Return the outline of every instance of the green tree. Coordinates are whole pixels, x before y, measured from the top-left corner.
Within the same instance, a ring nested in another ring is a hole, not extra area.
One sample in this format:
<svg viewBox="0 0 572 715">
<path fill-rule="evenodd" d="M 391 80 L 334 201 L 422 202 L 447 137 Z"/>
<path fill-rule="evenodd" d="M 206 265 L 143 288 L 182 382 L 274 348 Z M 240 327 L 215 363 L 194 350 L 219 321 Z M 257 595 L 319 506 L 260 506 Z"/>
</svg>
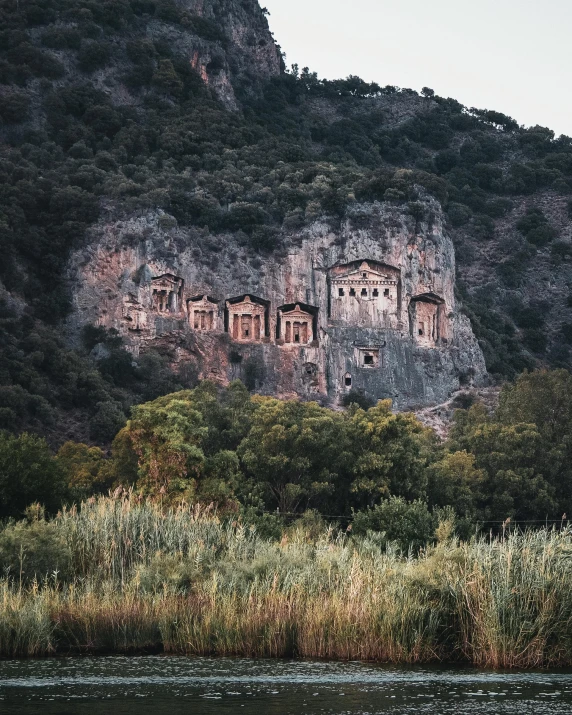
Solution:
<svg viewBox="0 0 572 715">
<path fill-rule="evenodd" d="M 193 402 L 191 390 L 165 396 L 133 408 L 131 418 L 124 429 L 124 433 L 131 443 L 131 447 L 138 459 L 138 478 L 137 487 L 144 493 L 154 495 L 162 493 L 168 498 L 174 499 L 182 497 L 193 498 L 196 492 L 197 480 L 202 473 L 205 457 L 201 444 L 207 433 L 201 414 Z"/>
<path fill-rule="evenodd" d="M 455 415 L 455 422 L 447 447 L 452 453 L 463 451 L 474 455 L 474 465 L 469 467 L 465 459 L 456 466 L 463 469 L 465 477 L 474 478 L 475 496 L 478 518 L 484 520 L 502 521 L 508 517 L 524 520 L 542 519 L 549 514 L 554 514 L 557 507 L 554 488 L 544 476 L 542 455 L 544 447 L 542 437 L 535 424 L 520 422 L 505 425 L 488 416 L 482 405 L 476 405 L 466 412 L 459 409 Z M 463 474 L 457 474 L 457 482 L 462 480 Z"/>
<path fill-rule="evenodd" d="M 68 441 L 61 446 L 56 455 L 56 462 L 67 483 L 67 490 L 72 500 L 79 502 L 98 492 L 102 492 L 106 485 L 106 462 L 104 452 L 99 447 L 91 447 L 85 444 Z"/>
<path fill-rule="evenodd" d="M 106 66 L 109 62 L 111 58 L 111 51 L 109 45 L 100 41 L 85 40 L 87 41 L 82 41 L 78 56 L 79 65 L 82 71 L 89 73 Z"/>
<path fill-rule="evenodd" d="M 277 508 L 282 512 L 292 512 L 306 509 L 310 503 L 330 494 L 339 481 L 338 477 L 347 469 L 348 449 L 349 445 L 342 415 L 320 407 L 315 403 L 303 403 L 296 401 L 286 401 L 256 396 L 251 400 L 257 407 L 252 416 L 252 427 L 237 451 L 247 472 L 263 489 L 266 505 L 271 508 Z"/>
<path fill-rule="evenodd" d="M 443 507 L 451 505 L 459 515 L 475 520 L 477 516 L 477 504 L 483 500 L 485 496 L 484 489 L 486 477 L 485 471 L 475 466 L 475 455 L 465 450 L 451 452 L 446 452 L 441 459 L 432 464 L 429 471 L 429 483 L 428 492 L 431 503 Z"/>
<path fill-rule="evenodd" d="M 36 501 L 41 503 L 52 513 L 58 509 L 66 495 L 65 479 L 45 439 L 26 433 L 16 436 L 0 431 L 0 518 L 21 516 L 28 505 Z"/>
<path fill-rule="evenodd" d="M 177 97 L 181 95 L 183 90 L 183 83 L 176 71 L 171 60 L 164 59 L 159 61 L 159 64 L 152 77 L 152 84 L 159 92 Z"/>
<path fill-rule="evenodd" d="M 236 508 L 236 494 L 242 484 L 242 473 L 236 449 L 250 429 L 250 418 L 255 408 L 245 387 L 239 382 L 232 383 L 225 389 L 205 380 L 197 388 L 170 394 L 134 408 L 127 426 L 114 438 L 111 461 L 105 463 L 103 470 L 106 483 L 133 485 L 143 493 L 153 495 L 163 494 L 166 499 L 175 501 L 183 497 L 192 500 L 214 502 L 221 508 Z"/>
<path fill-rule="evenodd" d="M 111 442 L 125 423 L 126 418 L 120 406 L 117 402 L 109 400 L 110 401 L 98 402 L 96 411 L 90 419 L 89 423 L 90 437 L 95 440 L 100 442 L 107 443 Z"/>
<path fill-rule="evenodd" d="M 369 531 L 382 532 L 387 542 L 396 542 L 403 551 L 411 549 L 416 552 L 433 539 L 438 522 L 437 517 L 431 513 L 426 503 L 421 500 L 407 501 L 401 497 L 392 496 L 374 507 L 360 512 L 355 513 L 352 525 L 352 532 L 356 535 L 365 535 Z"/>
<path fill-rule="evenodd" d="M 501 391 L 496 417 L 501 424 L 512 426 L 519 423 L 533 423 L 540 436 L 541 446 L 538 457 L 538 467 L 555 492 L 559 513 L 572 514 L 572 376 L 568 370 L 558 369 L 553 371 L 541 370 L 523 373 L 513 384 L 506 384 Z"/>
<path fill-rule="evenodd" d="M 424 496 L 427 483 L 425 449 L 429 433 L 413 415 L 408 413 L 394 414 L 391 410 L 391 400 L 384 400 L 367 411 L 357 408 L 350 409 L 347 419 L 347 437 L 352 447 L 351 472 L 351 490 L 356 507 L 372 506 L 382 498 L 386 498 L 391 495 L 398 495 L 410 500 Z"/>
<path fill-rule="evenodd" d="M 30 521 L 21 521 L 9 524 L 0 532 L 0 563 L 4 572 L 16 581 L 21 583 L 28 584 L 34 579 L 41 581 L 47 576 L 53 576 L 56 572 L 59 580 L 64 580 L 72 575 L 72 557 L 71 550 L 61 529 L 55 521 L 46 521 L 42 516 L 41 510 L 36 510 L 35 518 Z"/>
<path fill-rule="evenodd" d="M 251 395 L 243 383 L 239 381 L 234 381 L 226 388 L 221 388 L 209 381 L 203 381 L 193 392 L 193 402 L 202 415 L 203 421 L 208 428 L 208 432 L 202 443 L 205 455 L 214 456 L 220 451 L 236 451 L 241 442 L 248 434 L 251 427 L 252 416 L 256 409 L 256 404 L 251 399 Z"/>
<path fill-rule="evenodd" d="M 28 113 L 30 104 L 30 100 L 28 96 L 21 92 L 12 92 L 10 93 L 5 93 L 0 96 L 0 118 L 5 122 L 11 124 L 21 122 L 28 118 Z"/>
</svg>

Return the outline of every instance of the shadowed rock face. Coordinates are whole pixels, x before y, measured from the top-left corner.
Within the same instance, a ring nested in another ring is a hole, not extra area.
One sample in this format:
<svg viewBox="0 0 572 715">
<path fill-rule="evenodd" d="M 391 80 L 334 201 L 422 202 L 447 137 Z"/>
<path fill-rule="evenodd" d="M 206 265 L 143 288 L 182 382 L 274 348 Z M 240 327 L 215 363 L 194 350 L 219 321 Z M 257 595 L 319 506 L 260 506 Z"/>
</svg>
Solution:
<svg viewBox="0 0 572 715">
<path fill-rule="evenodd" d="M 484 360 L 467 318 L 460 313 L 454 295 L 455 260 L 452 242 L 444 230 L 440 204 L 427 197 L 424 222 L 416 222 L 402 207 L 387 203 L 355 205 L 343 223 L 335 228 L 319 221 L 284 240 L 284 250 L 266 258 L 255 257 L 240 245 L 240 235 L 211 237 L 198 230 L 160 230 L 159 213 L 96 227 L 90 249 L 73 256 L 71 278 L 75 287 L 74 312 L 69 324 L 72 332 L 89 322 L 118 329 L 135 355 L 151 346 L 169 350 L 174 363 L 187 363 L 200 376 L 224 383 L 240 377 L 255 391 L 283 397 L 298 396 L 337 406 L 348 392 L 356 391 L 372 399 L 392 398 L 399 409 L 443 402 L 461 384 L 482 384 L 486 379 Z"/>
<path fill-rule="evenodd" d="M 172 48 L 188 56 L 191 65 L 201 77 L 204 83 L 213 90 L 218 99 L 229 109 L 237 109 L 239 105 L 234 91 L 238 88 L 247 91 L 255 91 L 258 83 L 280 74 L 282 58 L 270 31 L 267 19 L 257 0 L 181 0 L 177 4 L 187 12 L 190 19 L 187 27 L 177 27 L 157 21 L 149 23 L 148 32 L 150 37 L 159 36 L 169 41 Z M 196 17 L 208 24 L 207 31 L 198 27 Z M 219 31 L 221 37 L 208 35 L 214 27 Z"/>
</svg>

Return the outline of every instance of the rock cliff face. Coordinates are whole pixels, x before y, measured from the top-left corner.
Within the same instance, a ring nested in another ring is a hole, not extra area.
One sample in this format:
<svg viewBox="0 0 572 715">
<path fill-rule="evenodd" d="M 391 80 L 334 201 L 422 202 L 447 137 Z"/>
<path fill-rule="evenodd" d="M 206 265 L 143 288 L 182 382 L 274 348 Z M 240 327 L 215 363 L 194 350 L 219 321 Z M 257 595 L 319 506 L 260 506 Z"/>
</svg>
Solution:
<svg viewBox="0 0 572 715">
<path fill-rule="evenodd" d="M 281 56 L 270 31 L 266 17 L 261 11 L 257 0 L 244 0 L 240 3 L 233 0 L 180 0 L 178 5 L 188 13 L 189 21 L 186 26 L 176 27 L 159 20 L 149 23 L 148 32 L 150 39 L 168 41 L 172 48 L 188 57 L 191 65 L 228 109 L 238 109 L 238 104 L 235 93 L 237 87 L 254 89 L 258 83 L 281 73 Z M 214 27 L 219 29 L 220 37 L 213 33 Z M 204 25 L 199 24 L 201 20 L 205 21 Z"/>
<path fill-rule="evenodd" d="M 335 406 L 352 390 L 372 399 L 392 398 L 396 407 L 402 409 L 442 402 L 463 383 L 482 384 L 486 378 L 484 359 L 467 320 L 457 309 L 454 292 L 455 260 L 452 243 L 444 228 L 440 205 L 428 197 L 424 201 L 424 220 L 417 220 L 402 208 L 388 203 L 356 204 L 338 227 L 320 221 L 285 239 L 283 250 L 265 259 L 249 254 L 235 234 L 213 237 L 200 230 L 169 228 L 167 217 L 154 213 L 121 222 L 97 225 L 90 247 L 73 255 L 70 276 L 75 287 L 74 312 L 68 324 L 72 333 L 88 322 L 119 330 L 135 357 L 150 346 L 169 352 L 174 364 L 184 365 L 198 376 L 224 383 L 239 377 L 252 389 L 265 394 L 313 399 Z"/>
</svg>

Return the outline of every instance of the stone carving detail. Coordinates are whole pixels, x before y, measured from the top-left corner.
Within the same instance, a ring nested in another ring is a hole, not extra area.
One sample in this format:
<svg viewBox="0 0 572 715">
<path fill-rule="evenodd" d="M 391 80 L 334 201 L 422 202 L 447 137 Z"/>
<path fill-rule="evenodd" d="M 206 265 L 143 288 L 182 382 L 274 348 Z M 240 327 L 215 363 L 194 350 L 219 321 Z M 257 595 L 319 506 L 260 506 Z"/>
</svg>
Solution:
<svg viewBox="0 0 572 715">
<path fill-rule="evenodd" d="M 350 325 L 362 327 L 374 327 L 397 328 L 401 317 L 401 282 L 399 269 L 369 261 L 363 261 L 341 266 L 336 266 L 330 269 L 330 321 L 344 322 Z"/>
<path fill-rule="evenodd" d="M 304 374 L 307 379 L 313 381 L 317 378 L 318 374 L 318 367 L 314 362 L 306 362 L 303 367 Z"/>
<path fill-rule="evenodd" d="M 298 345 L 306 345 L 315 340 L 315 319 L 317 316 L 317 309 L 306 306 L 303 309 L 299 303 L 294 305 L 284 305 L 278 309 L 277 330 L 277 338 L 285 344 Z"/>
<path fill-rule="evenodd" d="M 180 313 L 183 303 L 182 299 L 183 295 L 184 280 L 170 273 L 167 273 L 151 279 L 152 302 L 154 310 L 160 313 Z"/>
<path fill-rule="evenodd" d="M 360 368 L 372 369 L 380 367 L 380 348 L 358 347 L 357 350 L 357 363 Z"/>
<path fill-rule="evenodd" d="M 433 291 L 412 297 L 409 306 L 410 335 L 418 344 L 427 347 L 434 347 L 447 342 L 447 324 L 444 300 Z"/>
<path fill-rule="evenodd" d="M 204 332 L 218 331 L 217 301 L 204 295 L 198 297 L 187 299 L 187 310 L 189 318 L 189 326 L 194 330 Z"/>
<path fill-rule="evenodd" d="M 266 338 L 268 329 L 268 301 L 248 295 L 226 300 L 226 315 L 225 326 L 234 341 L 251 342 L 261 342 Z"/>
<path fill-rule="evenodd" d="M 337 231 L 317 222 L 287 237 L 281 251 L 259 257 L 259 266 L 243 255 L 240 237 L 230 235 L 220 245 L 217 266 L 198 257 L 192 236 L 181 226 L 178 237 L 166 235 L 157 223 L 157 236 L 135 243 L 130 237 L 147 232 L 156 215 L 137 217 L 121 224 L 100 227 L 99 239 L 89 250 L 90 261 L 85 263 L 85 251 L 75 253 L 69 268 L 77 276 L 70 330 L 89 322 L 118 330 L 133 353 L 154 348 L 166 354 L 175 369 L 183 368 L 198 379 L 213 379 L 223 384 L 240 377 L 261 394 L 319 400 L 322 404 L 340 405 L 351 391 L 372 400 L 391 399 L 398 410 L 442 402 L 467 379 L 477 386 L 487 380 L 484 359 L 469 322 L 456 305 L 454 290 L 455 264 L 454 249 L 439 205 L 430 198 L 423 198 L 432 221 L 417 221 L 392 202 L 354 205 Z"/>
<path fill-rule="evenodd" d="M 127 324 L 127 330 L 134 332 L 141 332 L 147 330 L 147 310 L 138 302 L 134 296 L 130 294 L 127 299 L 124 300 L 123 311 L 123 317 Z"/>
</svg>

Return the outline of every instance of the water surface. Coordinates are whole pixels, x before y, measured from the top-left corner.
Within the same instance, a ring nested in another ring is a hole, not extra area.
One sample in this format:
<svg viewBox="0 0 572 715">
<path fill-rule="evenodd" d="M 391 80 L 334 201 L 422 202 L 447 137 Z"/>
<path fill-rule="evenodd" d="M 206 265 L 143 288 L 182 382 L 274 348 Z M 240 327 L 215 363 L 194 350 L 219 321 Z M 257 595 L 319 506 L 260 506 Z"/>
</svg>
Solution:
<svg viewBox="0 0 572 715">
<path fill-rule="evenodd" d="M 248 715 L 332 714 L 341 715 L 409 714 L 422 715 L 426 713 L 480 715 L 487 713 L 550 715 L 572 711 L 572 673 L 510 673 L 484 672 L 466 669 L 412 669 L 353 663 L 169 657 L 117 657 L 54 658 L 41 661 L 0 661 L 0 713 L 24 715 L 98 715 L 108 712 L 118 715 L 163 715 L 229 713 Z"/>
</svg>

